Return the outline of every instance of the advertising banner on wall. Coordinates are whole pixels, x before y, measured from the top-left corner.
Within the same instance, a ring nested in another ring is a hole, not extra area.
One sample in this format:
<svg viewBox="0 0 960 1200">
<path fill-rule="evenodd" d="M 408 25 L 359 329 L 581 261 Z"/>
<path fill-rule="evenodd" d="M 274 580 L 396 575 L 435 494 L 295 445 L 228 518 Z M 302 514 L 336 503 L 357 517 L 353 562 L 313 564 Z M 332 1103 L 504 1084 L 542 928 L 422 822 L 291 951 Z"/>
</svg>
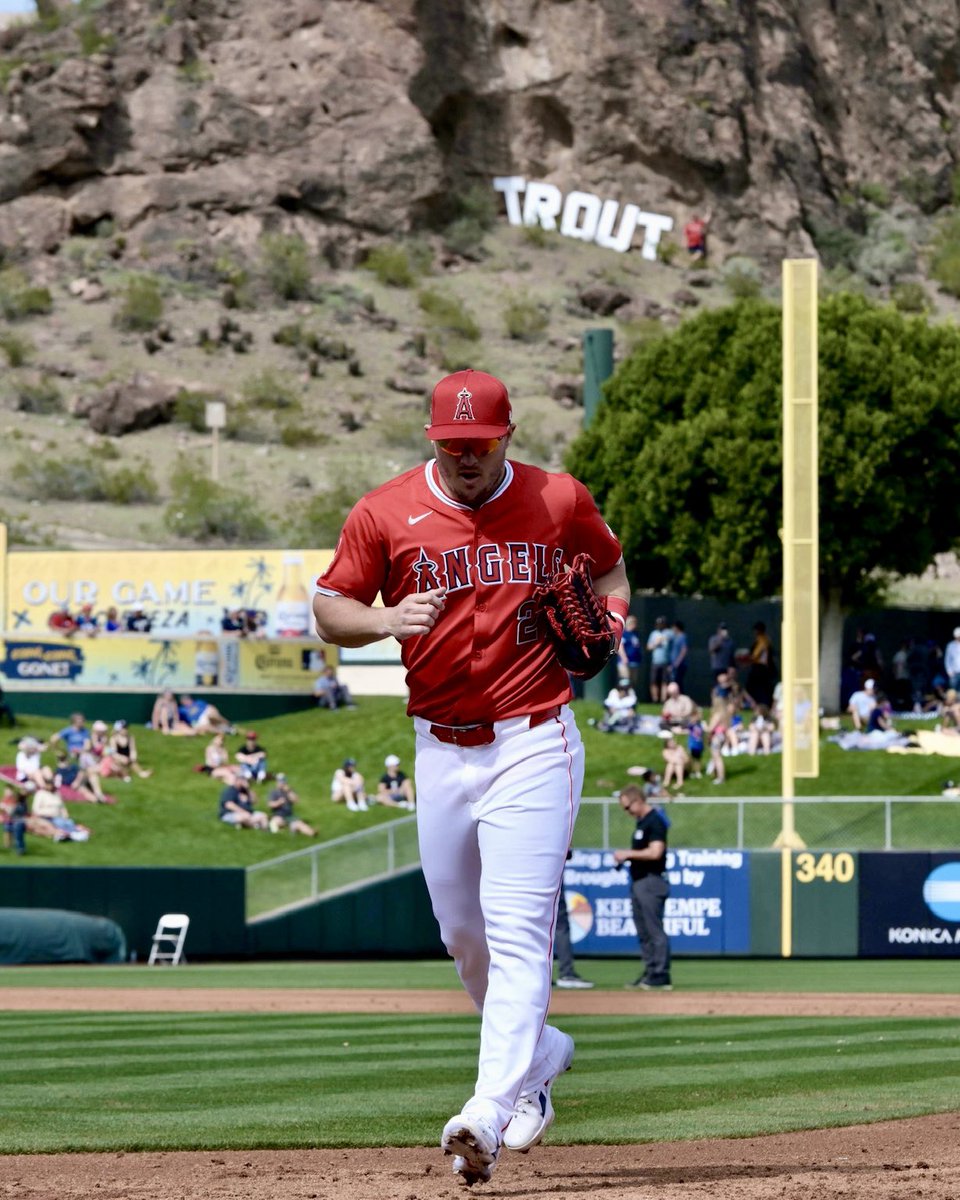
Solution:
<svg viewBox="0 0 960 1200">
<path fill-rule="evenodd" d="M 664 925 L 674 953 L 689 954 L 749 953 L 750 947 L 750 880 L 749 855 L 738 851 L 703 849 L 668 850 L 666 869 L 671 891 L 665 907 Z M 579 955 L 635 955 L 639 948 L 631 909 L 629 869 L 617 867 L 611 851 L 599 849 L 575 849 L 565 869 L 564 886 L 570 920 L 571 939 Z"/>
<path fill-rule="evenodd" d="M 235 689 L 287 693 L 310 693 L 326 662 L 336 664 L 335 650 L 316 641 L 290 638 L 272 640 L 200 637 L 158 638 L 134 635 L 106 635 L 95 637 L 16 639 L 0 639 L 0 678 L 5 686 L 85 690 L 102 689 L 191 691 L 229 686 Z"/>
<path fill-rule="evenodd" d="M 311 602 L 315 580 L 332 558 L 332 550 L 223 550 L 209 551 L 81 552 L 18 551 L 7 555 L 7 589 L 4 609 L 6 633 L 13 638 L 33 639 L 48 631 L 50 619 L 65 607 L 74 616 L 87 604 L 102 625 L 112 609 L 122 629 L 127 617 L 140 609 L 149 620 L 151 635 L 173 637 L 220 632 L 224 615 L 231 612 L 256 613 L 262 630 L 269 638 L 312 635 Z"/>
<path fill-rule="evenodd" d="M 864 957 L 960 957 L 960 854 L 893 852 L 861 853 L 859 857 L 860 877 L 860 911 L 859 954 Z"/>
</svg>

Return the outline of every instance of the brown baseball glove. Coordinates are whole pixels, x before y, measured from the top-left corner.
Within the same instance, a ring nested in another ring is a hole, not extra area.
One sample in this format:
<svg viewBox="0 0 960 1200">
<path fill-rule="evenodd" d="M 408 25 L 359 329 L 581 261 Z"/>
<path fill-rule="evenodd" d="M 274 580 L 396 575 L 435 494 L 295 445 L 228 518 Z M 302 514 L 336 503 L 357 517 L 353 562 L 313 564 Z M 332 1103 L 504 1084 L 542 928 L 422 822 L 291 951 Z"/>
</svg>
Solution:
<svg viewBox="0 0 960 1200">
<path fill-rule="evenodd" d="M 611 619 L 601 599 L 594 590 L 590 568 L 593 559 L 588 554 L 578 554 L 571 565 L 558 570 L 547 583 L 536 588 L 534 596 L 548 636 L 553 643 L 557 659 L 567 672 L 581 678 L 592 678 L 600 672 L 616 651 L 618 638 L 617 622 Z"/>
</svg>

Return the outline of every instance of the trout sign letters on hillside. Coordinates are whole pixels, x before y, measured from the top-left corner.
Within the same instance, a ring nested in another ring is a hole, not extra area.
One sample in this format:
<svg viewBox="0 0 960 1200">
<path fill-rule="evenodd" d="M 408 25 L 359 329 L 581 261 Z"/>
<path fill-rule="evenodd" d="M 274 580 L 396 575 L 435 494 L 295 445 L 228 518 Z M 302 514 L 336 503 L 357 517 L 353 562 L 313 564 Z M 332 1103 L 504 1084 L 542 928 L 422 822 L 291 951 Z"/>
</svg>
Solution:
<svg viewBox="0 0 960 1200">
<path fill-rule="evenodd" d="M 559 188 L 550 183 L 531 181 L 519 176 L 494 177 L 493 188 L 504 195 L 508 220 L 513 225 L 539 225 L 546 230 L 558 230 L 562 235 L 586 241 L 592 241 L 603 247 L 622 252 L 629 251 L 638 225 L 645 231 L 640 254 L 654 262 L 661 235 L 672 230 L 674 223 L 672 217 L 642 210 L 635 204 L 624 204 L 621 214 L 619 201 L 603 199 L 590 192 L 572 190 L 565 198 Z"/>
</svg>

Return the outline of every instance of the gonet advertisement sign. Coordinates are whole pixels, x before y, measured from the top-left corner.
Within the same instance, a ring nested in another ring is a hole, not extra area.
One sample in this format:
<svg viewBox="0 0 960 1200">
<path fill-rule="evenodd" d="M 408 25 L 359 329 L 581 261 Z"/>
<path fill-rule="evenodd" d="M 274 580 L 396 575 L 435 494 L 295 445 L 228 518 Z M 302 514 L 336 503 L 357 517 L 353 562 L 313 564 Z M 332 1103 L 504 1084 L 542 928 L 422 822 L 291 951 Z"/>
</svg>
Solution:
<svg viewBox="0 0 960 1200">
<path fill-rule="evenodd" d="M 228 687 L 240 690 L 309 694 L 324 666 L 336 664 L 336 649 L 322 645 L 315 639 L 283 638 L 273 640 L 199 637 L 161 638 L 132 635 L 94 637 L 17 639 L 0 639 L 0 676 L 5 686 L 49 688 L 155 690 L 193 691 L 198 689 Z"/>
</svg>

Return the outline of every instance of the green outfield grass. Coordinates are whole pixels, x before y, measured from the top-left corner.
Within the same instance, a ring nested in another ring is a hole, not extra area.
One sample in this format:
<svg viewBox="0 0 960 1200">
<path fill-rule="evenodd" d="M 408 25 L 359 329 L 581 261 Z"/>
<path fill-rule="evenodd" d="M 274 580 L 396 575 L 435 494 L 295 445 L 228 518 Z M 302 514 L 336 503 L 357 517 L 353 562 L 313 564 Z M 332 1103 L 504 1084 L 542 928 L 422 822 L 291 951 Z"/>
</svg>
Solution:
<svg viewBox="0 0 960 1200">
<path fill-rule="evenodd" d="M 191 768 L 201 761 L 206 738 L 170 738 L 139 728 L 136 732 L 141 760 L 156 771 L 151 779 L 108 783 L 120 802 L 111 806 L 74 805 L 73 815 L 94 829 L 90 842 L 57 844 L 34 837 L 23 860 L 0 850 L 2 865 L 47 863 L 101 865 L 249 865 L 310 844 L 306 838 L 239 830 L 221 825 L 216 818 L 219 785 Z M 375 783 L 387 753 L 399 754 L 407 771 L 412 772 L 414 737 L 402 700 L 388 697 L 361 697 L 356 711 L 305 711 L 256 722 L 260 742 L 269 750 L 272 769 L 285 771 L 301 796 L 301 815 L 318 829 L 320 840 L 327 840 L 408 814 L 378 807 L 357 815 L 329 802 L 329 779 L 344 757 L 355 757 L 368 780 Z M 960 760 L 866 752 L 844 752 L 824 740 L 820 779 L 798 781 L 798 795 L 935 796 L 953 773 L 960 777 Z M 629 780 L 625 770 L 632 765 L 660 765 L 661 744 L 656 737 L 601 734 L 587 723 L 603 711 L 597 702 L 579 701 L 575 706 L 587 749 L 585 796 L 606 796 Z M 798 828 L 810 844 L 862 847 L 882 846 L 882 813 L 877 804 L 798 810 Z M 954 804 L 921 804 L 897 808 L 895 845 L 954 848 L 960 839 Z M 780 795 L 780 757 L 728 759 L 728 782 L 715 789 L 709 779 L 687 783 L 687 797 Z M 736 834 L 734 809 L 684 804 L 672 808 L 674 845 L 731 845 Z M 748 845 L 770 845 L 780 825 L 777 804 L 748 812 Z M 64 724 L 62 720 L 21 715 L 19 727 L 0 748 L 0 761 L 13 762 L 16 739 L 28 732 L 45 737 Z M 585 809 L 576 837 L 580 844 L 595 844 L 596 831 Z M 631 824 L 615 812 L 610 839 L 619 844 L 629 833 Z M 228 738 L 232 751 L 238 748 L 242 738 Z"/>
<path fill-rule="evenodd" d="M 471 1092 L 477 1050 L 478 1020 L 461 1016 L 375 1015 L 5 1012 L 6 1053 L 0 1061 L 0 1145 L 3 1153 L 435 1144 L 443 1124 Z M 955 1021 L 935 1019 L 671 1017 L 644 1015 L 640 995 L 635 1016 L 565 1016 L 559 1021 L 579 1042 L 575 1068 L 554 1091 L 559 1116 L 549 1139 L 559 1143 L 620 1143 L 709 1136 L 739 1136 L 867 1122 L 956 1109 L 960 1048 Z M 291 987 L 457 987 L 452 967 L 445 961 L 411 962 L 252 963 L 159 968 L 131 967 L 23 967 L 0 970 L 0 987 L 32 986 Z M 814 962 L 683 960 L 674 965 L 677 990 L 890 991 L 957 993 L 960 966 L 939 961 Z M 618 988 L 635 973 L 635 961 L 582 960 L 581 971 L 604 987 Z"/>
<path fill-rule="evenodd" d="M 0 988 L 33 987 L 81 988 L 85 987 L 174 988 L 385 988 L 395 990 L 415 988 L 460 988 L 451 960 L 443 958 L 431 960 L 278 961 L 192 964 L 175 968 L 138 965 L 69 965 L 0 967 Z M 707 959 L 690 957 L 676 960 L 672 975 L 679 991 L 775 992 L 883 992 L 960 994 L 960 961 L 914 959 L 856 960 Z M 602 988 L 619 989 L 636 975 L 637 960 L 630 958 L 578 959 L 580 973 Z"/>
<path fill-rule="evenodd" d="M 186 1149 L 434 1144 L 445 1121 L 471 1093 L 477 1049 L 477 1021 L 471 1018 L 435 1016 L 354 1016 L 194 1014 L 10 1014 L 4 1019 L 8 1052 L 0 1063 L 0 1142 L 7 1153 L 107 1150 Z M 550 1140 L 568 1143 L 609 1143 L 752 1134 L 871 1121 L 955 1109 L 960 1050 L 954 1020 L 636 1017 L 566 1017 L 562 1023 L 579 1041 L 575 1069 L 555 1090 L 558 1118 Z"/>
</svg>

